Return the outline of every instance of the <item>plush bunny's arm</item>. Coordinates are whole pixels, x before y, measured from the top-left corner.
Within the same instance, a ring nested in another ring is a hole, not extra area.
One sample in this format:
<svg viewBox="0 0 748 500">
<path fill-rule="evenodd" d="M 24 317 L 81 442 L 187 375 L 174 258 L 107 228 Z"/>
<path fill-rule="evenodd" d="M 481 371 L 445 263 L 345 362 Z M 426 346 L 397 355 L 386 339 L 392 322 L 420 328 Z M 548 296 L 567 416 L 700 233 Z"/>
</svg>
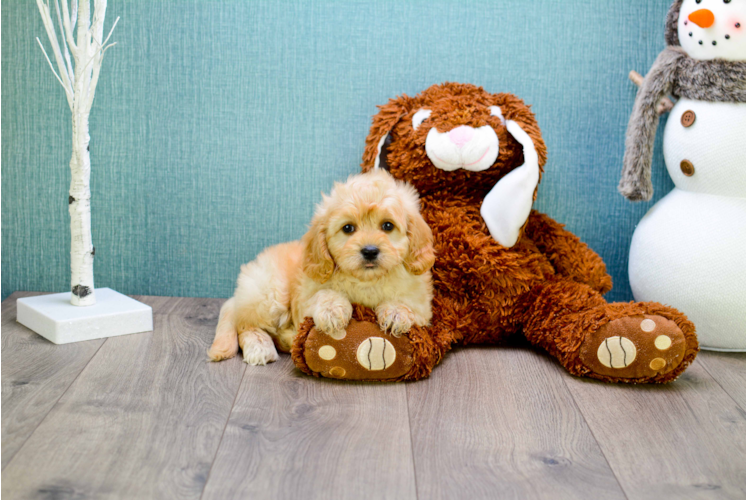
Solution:
<svg viewBox="0 0 748 500">
<path fill-rule="evenodd" d="M 538 154 L 530 137 L 514 120 L 506 120 L 507 131 L 523 146 L 524 164 L 511 171 L 500 180 L 485 197 L 481 206 L 480 212 L 492 237 L 504 247 L 512 247 L 518 240 L 520 230 L 527 220 L 531 210 L 535 191 L 539 181 L 539 171 Z"/>
<path fill-rule="evenodd" d="M 621 194 L 632 201 L 645 201 L 651 199 L 653 192 L 651 181 L 651 166 L 655 136 L 659 119 L 658 108 L 661 99 L 671 92 L 678 62 L 685 55 L 681 48 L 667 47 L 658 57 L 643 82 L 637 94 L 632 114 L 627 128 L 623 168 L 618 189 Z"/>
<path fill-rule="evenodd" d="M 549 260 L 558 274 L 589 286 L 600 293 L 607 293 L 612 287 L 612 279 L 607 273 L 605 264 L 601 257 L 592 250 L 575 235 L 564 228 L 564 225 L 552 219 L 546 215 L 533 210 L 530 215 L 525 233 Z"/>
</svg>

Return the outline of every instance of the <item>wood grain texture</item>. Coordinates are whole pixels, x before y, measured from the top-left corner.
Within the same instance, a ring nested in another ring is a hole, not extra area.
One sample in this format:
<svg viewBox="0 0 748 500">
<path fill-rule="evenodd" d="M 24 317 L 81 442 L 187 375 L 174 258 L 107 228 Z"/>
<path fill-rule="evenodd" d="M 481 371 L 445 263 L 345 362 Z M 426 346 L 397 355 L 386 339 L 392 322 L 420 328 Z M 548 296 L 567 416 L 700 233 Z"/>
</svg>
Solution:
<svg viewBox="0 0 748 500">
<path fill-rule="evenodd" d="M 675 382 L 661 386 L 631 386 L 606 384 L 579 378 L 563 377 L 629 499 L 696 498 L 745 498 L 745 411 L 736 404 L 699 363 L 695 363 Z"/>
<path fill-rule="evenodd" d="M 537 498 L 572 499 L 583 498 L 616 499 L 625 498 L 611 470 L 550 359 L 525 348 L 464 348 L 450 353 L 429 379 L 407 387 L 419 499 L 478 498 Z"/>
<path fill-rule="evenodd" d="M 305 377 L 296 370 L 287 356 L 267 367 L 247 367 L 238 357 L 221 363 L 208 363 L 206 357 L 222 300 L 155 297 L 134 297 L 154 307 L 155 332 L 56 346 L 15 323 L 15 299 L 26 294 L 15 294 L 2 304 L 2 450 L 3 454 L 2 493 L 5 498 L 229 498 L 573 498 L 745 498 L 745 354 L 703 353 L 677 382 L 664 386 L 623 386 L 573 378 L 549 358 L 526 347 L 476 347 L 452 352 L 427 380 L 408 384 L 349 383 Z"/>
<path fill-rule="evenodd" d="M 94 355 L 103 343 L 103 339 L 63 345 L 56 345 L 16 322 L 16 299 L 41 294 L 37 292 L 16 292 L 2 303 L 2 469 L 7 465 Z"/>
<path fill-rule="evenodd" d="M 263 367 L 248 367 L 204 494 L 204 499 L 231 499 L 235 498 L 272 499 L 300 498 L 309 499 L 358 498 L 375 499 L 412 499 L 416 496 L 404 384 L 350 383 L 305 376 L 295 369 L 289 356 L 283 355 L 277 363 Z"/>
<path fill-rule="evenodd" d="M 155 332 L 109 338 L 3 472 L 2 493 L 7 498 L 47 497 L 53 498 L 200 498 L 245 368 L 239 357 L 219 364 L 207 362 L 206 350 L 210 343 L 221 300 L 194 299 L 174 308 L 169 315 L 155 314 Z"/>
<path fill-rule="evenodd" d="M 696 360 L 735 401 L 744 411 L 746 408 L 746 353 L 732 353 L 708 351 L 701 351 Z"/>
<path fill-rule="evenodd" d="M 129 297 L 151 306 L 154 315 L 157 314 L 168 314 L 175 310 L 181 310 L 184 308 L 183 304 L 188 300 L 196 300 L 194 299 L 188 299 L 177 297 L 147 296 L 139 295 L 133 295 Z"/>
</svg>

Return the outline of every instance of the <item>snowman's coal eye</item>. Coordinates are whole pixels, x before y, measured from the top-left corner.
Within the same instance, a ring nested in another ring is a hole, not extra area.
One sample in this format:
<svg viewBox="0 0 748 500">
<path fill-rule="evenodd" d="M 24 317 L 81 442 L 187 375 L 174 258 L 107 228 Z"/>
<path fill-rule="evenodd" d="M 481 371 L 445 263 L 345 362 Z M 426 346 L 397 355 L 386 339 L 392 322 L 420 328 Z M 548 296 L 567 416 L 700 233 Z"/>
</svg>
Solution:
<svg viewBox="0 0 748 500">
<path fill-rule="evenodd" d="M 696 3 L 699 4 L 701 3 L 701 0 L 696 0 Z"/>
<path fill-rule="evenodd" d="M 732 0 L 723 0 L 725 4 L 729 4 L 731 1 Z"/>
<path fill-rule="evenodd" d="M 431 115 L 431 110 L 421 109 L 415 113 L 412 119 L 412 125 L 414 130 L 417 130 L 420 125 Z"/>
</svg>

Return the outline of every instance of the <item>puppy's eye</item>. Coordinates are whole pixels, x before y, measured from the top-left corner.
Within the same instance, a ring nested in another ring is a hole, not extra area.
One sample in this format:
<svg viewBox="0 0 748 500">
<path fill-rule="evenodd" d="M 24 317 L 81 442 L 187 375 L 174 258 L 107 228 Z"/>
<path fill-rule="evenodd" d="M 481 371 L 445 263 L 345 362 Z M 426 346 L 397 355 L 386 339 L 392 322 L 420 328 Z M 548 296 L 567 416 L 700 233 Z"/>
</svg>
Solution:
<svg viewBox="0 0 748 500">
<path fill-rule="evenodd" d="M 394 228 L 395 227 L 393 223 L 389 222 L 384 222 L 381 227 L 382 227 L 382 230 L 386 232 L 391 232 Z"/>
<path fill-rule="evenodd" d="M 431 115 L 431 110 L 421 109 L 415 113 L 412 119 L 412 123 L 414 130 L 417 130 L 420 125 Z"/>
<path fill-rule="evenodd" d="M 351 224 L 345 224 L 347 225 L 343 226 L 342 231 L 347 234 L 350 234 L 354 232 L 355 230 L 355 226 Z"/>
</svg>

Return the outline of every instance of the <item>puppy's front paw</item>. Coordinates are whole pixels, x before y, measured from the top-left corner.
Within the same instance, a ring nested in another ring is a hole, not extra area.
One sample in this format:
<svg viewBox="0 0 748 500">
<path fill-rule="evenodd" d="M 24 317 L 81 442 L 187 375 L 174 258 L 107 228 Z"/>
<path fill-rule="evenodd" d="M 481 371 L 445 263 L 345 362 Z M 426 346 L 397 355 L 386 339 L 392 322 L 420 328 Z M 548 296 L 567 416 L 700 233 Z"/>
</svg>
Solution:
<svg viewBox="0 0 748 500">
<path fill-rule="evenodd" d="M 278 357 L 277 351 L 271 337 L 267 333 L 256 330 L 244 332 L 239 336 L 239 341 L 242 349 L 244 362 L 253 365 L 265 365 L 269 363 L 277 361 Z"/>
<path fill-rule="evenodd" d="M 384 332 L 388 332 L 394 336 L 399 337 L 403 334 L 408 332 L 415 322 L 415 315 L 411 309 L 404 305 L 400 304 L 389 304 L 385 303 L 376 308 L 376 312 L 379 325 Z"/>
<path fill-rule="evenodd" d="M 352 314 L 352 307 L 350 303 L 346 303 L 339 301 L 326 304 L 318 309 L 313 317 L 315 325 L 317 328 L 334 339 L 339 340 L 343 339 L 347 333 L 345 329 L 350 321 Z"/>
<path fill-rule="evenodd" d="M 277 361 L 279 356 L 274 346 L 269 347 L 263 346 L 255 346 L 243 352 L 243 356 L 244 362 L 251 365 L 262 366 Z"/>
</svg>

